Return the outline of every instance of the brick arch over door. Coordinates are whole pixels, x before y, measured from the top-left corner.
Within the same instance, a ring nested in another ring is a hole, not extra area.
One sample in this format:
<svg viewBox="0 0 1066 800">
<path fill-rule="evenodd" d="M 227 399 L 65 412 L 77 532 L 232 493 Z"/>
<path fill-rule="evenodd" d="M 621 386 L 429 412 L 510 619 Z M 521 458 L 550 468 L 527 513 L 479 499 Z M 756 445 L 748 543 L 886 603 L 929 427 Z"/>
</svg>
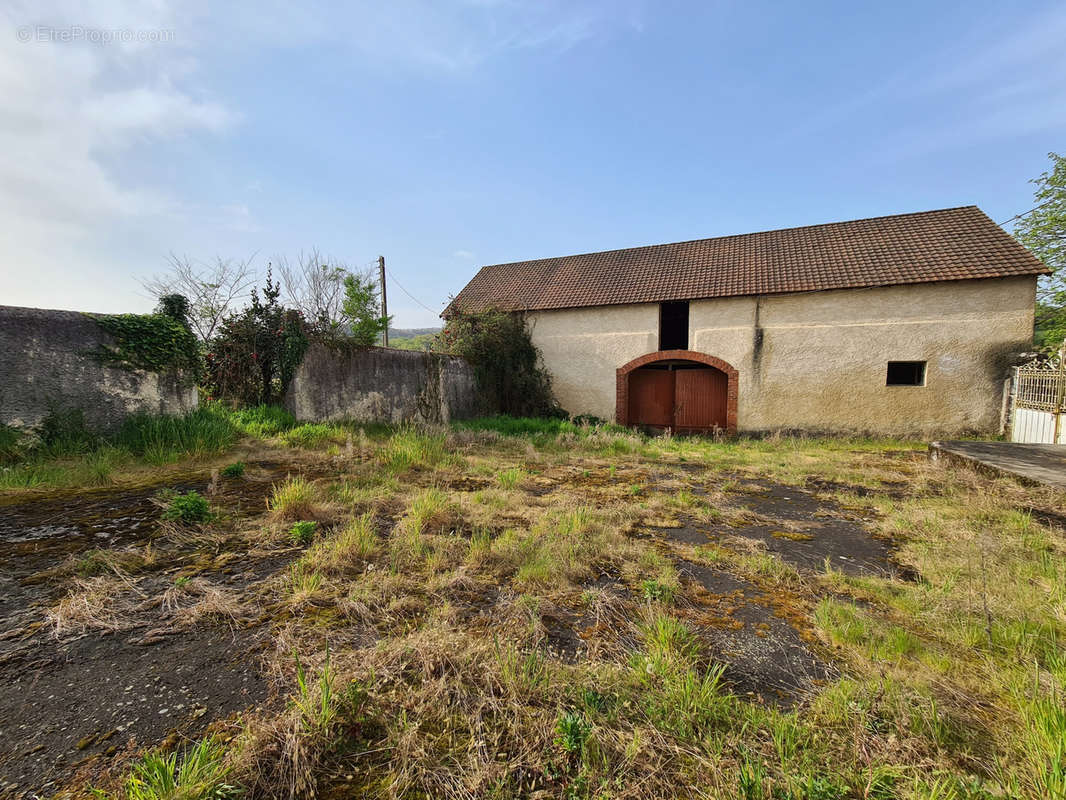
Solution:
<svg viewBox="0 0 1066 800">
<path fill-rule="evenodd" d="M 649 353 L 634 359 L 616 370 L 616 423 L 627 426 L 629 417 L 629 398 L 630 374 L 638 368 L 663 361 L 684 361 L 701 363 L 714 368 L 725 374 L 727 379 L 726 402 L 726 432 L 732 434 L 736 432 L 737 420 L 738 372 L 732 365 L 718 358 L 700 352 L 688 350 L 665 350 Z"/>
</svg>

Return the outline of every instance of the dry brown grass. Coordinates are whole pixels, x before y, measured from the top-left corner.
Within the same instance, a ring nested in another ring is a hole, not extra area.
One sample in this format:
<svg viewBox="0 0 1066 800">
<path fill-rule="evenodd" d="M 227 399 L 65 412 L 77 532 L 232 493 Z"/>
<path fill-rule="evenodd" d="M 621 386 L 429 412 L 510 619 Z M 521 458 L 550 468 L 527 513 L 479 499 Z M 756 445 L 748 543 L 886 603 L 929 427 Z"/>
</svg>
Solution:
<svg viewBox="0 0 1066 800">
<path fill-rule="evenodd" d="M 58 638 L 73 634 L 81 634 L 91 630 L 111 633 L 132 628 L 137 624 L 132 615 L 133 605 L 123 600 L 130 587 L 129 580 L 111 575 L 106 575 L 83 579 L 74 579 L 69 593 L 46 613 L 46 619 L 52 628 L 54 636 Z"/>
<path fill-rule="evenodd" d="M 174 585 L 165 591 L 158 601 L 159 606 L 165 614 L 169 615 L 175 625 L 181 628 L 189 628 L 204 619 L 224 621 L 232 625 L 238 625 L 245 619 L 246 615 L 241 603 L 235 592 L 218 586 L 203 578 L 194 577 Z"/>
</svg>

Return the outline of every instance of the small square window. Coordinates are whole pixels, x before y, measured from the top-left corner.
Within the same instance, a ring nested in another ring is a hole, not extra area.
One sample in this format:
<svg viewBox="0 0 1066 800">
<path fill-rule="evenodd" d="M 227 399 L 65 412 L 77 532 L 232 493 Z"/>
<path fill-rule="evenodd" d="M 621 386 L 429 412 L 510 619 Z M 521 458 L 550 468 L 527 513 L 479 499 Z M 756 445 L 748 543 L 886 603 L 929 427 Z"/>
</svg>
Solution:
<svg viewBox="0 0 1066 800">
<path fill-rule="evenodd" d="M 889 361 L 887 367 L 886 386 L 925 386 L 926 361 Z"/>
</svg>

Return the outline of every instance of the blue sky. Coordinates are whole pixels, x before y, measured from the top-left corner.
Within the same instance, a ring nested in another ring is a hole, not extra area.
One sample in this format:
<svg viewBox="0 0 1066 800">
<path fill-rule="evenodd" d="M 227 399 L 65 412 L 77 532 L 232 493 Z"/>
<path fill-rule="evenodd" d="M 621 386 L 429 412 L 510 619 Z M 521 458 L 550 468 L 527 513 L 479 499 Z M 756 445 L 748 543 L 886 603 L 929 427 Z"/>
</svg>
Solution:
<svg viewBox="0 0 1066 800">
<path fill-rule="evenodd" d="M 434 312 L 484 264 L 977 203 L 998 222 L 1033 206 L 1029 180 L 1047 167 L 1047 152 L 1066 150 L 1066 3 L 938 2 L 857 3 L 421 0 L 345 4 L 268 2 L 60 2 L 6 3 L 0 20 L 0 303 L 113 312 L 151 308 L 139 279 L 163 271 L 168 253 L 203 259 L 252 256 L 263 270 L 274 255 L 318 249 L 359 268 L 383 253 L 397 281 Z M 436 316 L 393 287 L 389 306 L 399 326 L 436 325 Z M 85 41 L 92 31 L 131 31 L 147 41 Z M 66 30 L 81 41 L 57 41 Z"/>
</svg>

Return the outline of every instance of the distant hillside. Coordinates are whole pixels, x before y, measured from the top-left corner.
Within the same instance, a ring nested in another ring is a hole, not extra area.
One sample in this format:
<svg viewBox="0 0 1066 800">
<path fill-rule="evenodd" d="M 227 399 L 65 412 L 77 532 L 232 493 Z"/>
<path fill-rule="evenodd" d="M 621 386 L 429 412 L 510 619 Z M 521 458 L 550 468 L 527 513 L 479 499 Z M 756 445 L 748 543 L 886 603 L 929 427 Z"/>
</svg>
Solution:
<svg viewBox="0 0 1066 800">
<path fill-rule="evenodd" d="M 390 344 L 392 339 L 407 339 L 419 336 L 437 334 L 441 329 L 441 327 L 430 327 L 426 328 L 413 328 L 407 329 L 389 328 L 389 332 Z"/>
<path fill-rule="evenodd" d="M 389 329 L 389 345 L 398 349 L 417 350 L 428 350 L 432 348 L 432 344 L 436 336 L 442 328 L 435 327 L 433 328 Z"/>
</svg>

